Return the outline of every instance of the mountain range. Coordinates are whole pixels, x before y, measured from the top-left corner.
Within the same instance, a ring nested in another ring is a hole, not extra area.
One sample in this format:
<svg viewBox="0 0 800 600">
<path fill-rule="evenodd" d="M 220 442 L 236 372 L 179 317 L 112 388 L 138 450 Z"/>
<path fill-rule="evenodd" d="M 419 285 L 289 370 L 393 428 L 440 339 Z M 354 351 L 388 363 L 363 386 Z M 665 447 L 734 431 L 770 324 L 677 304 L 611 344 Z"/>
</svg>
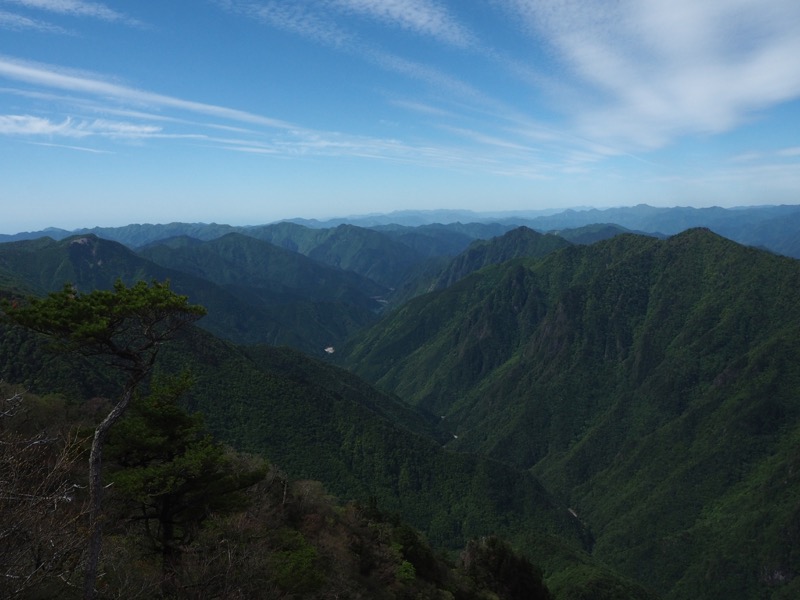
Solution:
<svg viewBox="0 0 800 600">
<path fill-rule="evenodd" d="M 306 254 L 316 250 L 318 258 L 325 260 L 325 251 L 316 248 L 325 240 L 347 231 L 339 226 L 354 226 L 387 234 L 395 240 L 424 254 L 455 256 L 474 240 L 495 237 L 519 226 L 525 226 L 543 233 L 577 229 L 589 226 L 596 230 L 599 225 L 611 225 L 632 231 L 660 236 L 673 235 L 690 228 L 704 227 L 744 245 L 761 247 L 777 253 L 800 258 L 800 205 L 772 205 L 732 208 L 654 207 L 642 204 L 632 207 L 500 212 L 477 212 L 461 210 L 404 211 L 326 220 L 296 219 L 268 225 L 246 226 L 194 223 L 174 223 L 163 225 L 139 224 L 116 227 L 96 227 L 69 231 L 57 228 L 13 234 L 0 234 L 0 242 L 49 237 L 59 240 L 77 234 L 94 234 L 102 238 L 118 241 L 132 249 L 172 237 L 186 236 L 207 241 L 234 232 L 245 233 Z M 453 235 L 443 244 L 445 231 Z M 334 247 L 333 256 L 338 256 Z"/>
<path fill-rule="evenodd" d="M 800 592 L 800 318 L 799 207 L 731 209 L 659 209 L 643 206 L 612 210 L 502 217 L 493 222 L 430 224 L 420 212 L 396 223 L 284 223 L 246 228 L 217 225 L 138 226 L 0 243 L 0 284 L 4 295 L 43 294 L 72 282 L 81 290 L 110 287 L 115 280 L 169 279 L 173 289 L 208 307 L 208 316 L 163 354 L 159 368 L 169 372 L 189 368 L 198 380 L 187 405 L 204 413 L 214 434 L 238 448 L 265 455 L 295 477 L 318 479 L 344 499 L 373 498 L 424 531 L 434 546 L 453 549 L 472 537 L 499 532 L 543 568 L 548 585 L 558 598 L 793 598 Z M 4 325 L 0 372 L 5 380 L 83 398 L 113 390 L 89 365 L 51 360 L 31 337 Z"/>
</svg>

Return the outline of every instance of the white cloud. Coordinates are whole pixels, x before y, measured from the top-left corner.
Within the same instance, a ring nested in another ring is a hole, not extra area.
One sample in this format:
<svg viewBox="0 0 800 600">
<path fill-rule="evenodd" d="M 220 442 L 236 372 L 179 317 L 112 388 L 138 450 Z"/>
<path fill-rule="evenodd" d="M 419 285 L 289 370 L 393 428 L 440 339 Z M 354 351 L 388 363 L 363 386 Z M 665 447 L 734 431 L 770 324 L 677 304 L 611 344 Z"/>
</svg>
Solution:
<svg viewBox="0 0 800 600">
<path fill-rule="evenodd" d="M 396 98 L 389 101 L 393 105 L 410 111 L 435 117 L 444 117 L 451 118 L 456 117 L 454 113 L 432 105 L 427 103 L 415 100 L 401 99 Z"/>
<path fill-rule="evenodd" d="M 44 11 L 78 17 L 89 17 L 111 22 L 118 21 L 136 25 L 138 21 L 107 7 L 104 4 L 82 0 L 4 0 L 5 2 L 32 9 L 44 10 Z"/>
<path fill-rule="evenodd" d="M 58 138 L 139 141 L 161 139 L 184 139 L 223 149 L 283 156 L 349 156 L 429 166 L 470 169 L 483 168 L 504 162 L 500 156 L 488 161 L 476 149 L 421 142 L 411 143 L 385 138 L 312 130 L 244 111 L 167 96 L 114 83 L 95 75 L 66 70 L 53 66 L 21 61 L 0 57 L 0 76 L 49 90 L 69 91 L 69 95 L 55 95 L 47 91 L 6 89 L 2 91 L 51 99 L 62 105 L 71 105 L 83 112 L 90 111 L 150 121 L 146 123 L 104 118 L 91 119 L 68 116 L 60 119 L 29 115 L 0 115 L 0 135 L 34 138 Z M 231 130 L 245 135 L 235 139 L 218 137 L 195 132 L 202 128 Z M 211 117 L 210 121 L 201 123 L 184 118 L 186 113 Z M 231 127 L 224 121 L 246 123 L 251 129 Z M 184 134 L 185 127 L 195 130 Z M 171 131 L 176 127 L 181 127 L 181 131 Z"/>
<path fill-rule="evenodd" d="M 67 120 L 60 124 L 56 124 L 47 119 L 26 115 L 0 115 L 0 135 L 68 135 L 70 128 L 70 124 Z"/>
<path fill-rule="evenodd" d="M 33 136 L 57 136 L 73 138 L 84 138 L 92 136 L 99 136 L 118 139 L 138 139 L 155 135 L 161 133 L 161 128 L 154 126 L 99 119 L 89 121 L 67 118 L 57 123 L 45 118 L 28 115 L 0 115 L 0 135 Z"/>
<path fill-rule="evenodd" d="M 796 68 L 800 49 L 800 4 L 794 0 L 671 0 L 623 0 L 613 3 L 588 3 L 577 0 L 509 0 L 514 13 L 533 35 L 545 40 L 572 83 L 571 105 L 578 128 L 587 136 L 620 141 L 642 148 L 661 147 L 680 135 L 724 132 L 741 124 L 759 110 L 800 97 L 800 69 Z M 581 95 L 591 101 L 581 102 Z"/>
<path fill-rule="evenodd" d="M 283 121 L 235 109 L 188 100 L 141 90 L 107 81 L 99 77 L 62 69 L 53 66 L 10 59 L 0 56 L 0 77 L 32 84 L 100 97 L 125 101 L 133 104 L 161 108 L 171 108 L 214 117 L 282 129 L 295 129 L 295 126 Z"/>
</svg>

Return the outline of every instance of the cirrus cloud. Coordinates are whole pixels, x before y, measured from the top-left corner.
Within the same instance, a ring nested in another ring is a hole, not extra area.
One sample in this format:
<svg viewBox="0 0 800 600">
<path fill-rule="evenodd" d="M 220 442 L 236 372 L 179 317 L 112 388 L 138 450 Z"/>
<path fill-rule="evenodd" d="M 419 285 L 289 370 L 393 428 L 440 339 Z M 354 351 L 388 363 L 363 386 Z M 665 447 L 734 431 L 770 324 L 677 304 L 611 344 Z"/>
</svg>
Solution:
<svg viewBox="0 0 800 600">
<path fill-rule="evenodd" d="M 137 20 L 110 8 L 101 3 L 84 0 L 2 0 L 5 2 L 29 9 L 34 9 L 77 17 L 87 17 L 112 22 L 124 22 L 130 24 L 140 24 Z"/>
<path fill-rule="evenodd" d="M 613 3 L 587 3 L 576 0 L 510 0 L 505 5 L 532 36 L 544 41 L 560 65 L 573 93 L 568 105 L 580 132 L 593 137 L 624 142 L 639 148 L 662 147 L 679 136 L 723 132 L 740 125 L 761 109 L 800 97 L 800 69 L 796 68 L 800 50 L 800 4 L 793 0 L 705 0 L 675 0 L 667 4 L 658 0 L 623 0 Z"/>
</svg>

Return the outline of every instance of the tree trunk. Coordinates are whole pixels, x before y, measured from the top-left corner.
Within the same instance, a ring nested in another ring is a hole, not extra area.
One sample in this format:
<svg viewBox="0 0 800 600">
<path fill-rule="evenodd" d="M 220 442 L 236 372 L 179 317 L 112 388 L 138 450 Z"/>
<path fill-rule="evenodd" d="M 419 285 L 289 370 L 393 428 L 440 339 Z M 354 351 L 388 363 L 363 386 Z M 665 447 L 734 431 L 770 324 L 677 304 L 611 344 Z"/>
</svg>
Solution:
<svg viewBox="0 0 800 600">
<path fill-rule="evenodd" d="M 175 546 L 175 534 L 174 525 L 171 512 L 168 507 L 162 507 L 162 517 L 160 520 L 161 542 L 162 548 L 162 570 L 161 591 L 163 597 L 168 598 L 174 597 L 176 591 L 176 587 L 177 564 L 179 559 L 178 550 Z"/>
<path fill-rule="evenodd" d="M 120 400 L 100 424 L 96 427 L 90 453 L 89 466 L 89 539 L 84 579 L 83 600 L 93 600 L 95 596 L 95 589 L 102 543 L 102 527 L 103 523 L 102 506 L 103 487 L 102 482 L 102 455 L 105 442 L 110 429 L 122 416 L 132 400 L 135 390 L 144 375 L 136 375 L 128 382 Z"/>
</svg>

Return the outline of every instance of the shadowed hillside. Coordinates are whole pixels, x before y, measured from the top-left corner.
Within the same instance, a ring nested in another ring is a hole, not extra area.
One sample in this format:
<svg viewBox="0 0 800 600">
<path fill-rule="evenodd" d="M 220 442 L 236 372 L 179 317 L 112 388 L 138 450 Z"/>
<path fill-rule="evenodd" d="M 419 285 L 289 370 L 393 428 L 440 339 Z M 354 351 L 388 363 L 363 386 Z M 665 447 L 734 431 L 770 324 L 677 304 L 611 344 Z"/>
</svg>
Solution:
<svg viewBox="0 0 800 600">
<path fill-rule="evenodd" d="M 118 278 L 128 283 L 140 280 L 170 280 L 172 289 L 209 309 L 200 325 L 217 335 L 241 343 L 269 343 L 273 345 L 288 345 L 321 356 L 325 347 L 339 344 L 356 330 L 375 321 L 380 305 L 376 297 L 384 288 L 355 274 L 326 266 L 251 238 L 232 234 L 210 242 L 193 242 L 189 238 L 146 250 L 162 265 L 139 255 L 122 245 L 90 235 L 76 236 L 59 241 L 47 238 L 0 244 L 0 273 L 17 286 L 40 294 L 61 289 L 65 283 L 74 284 L 79 290 L 110 289 Z"/>
</svg>

